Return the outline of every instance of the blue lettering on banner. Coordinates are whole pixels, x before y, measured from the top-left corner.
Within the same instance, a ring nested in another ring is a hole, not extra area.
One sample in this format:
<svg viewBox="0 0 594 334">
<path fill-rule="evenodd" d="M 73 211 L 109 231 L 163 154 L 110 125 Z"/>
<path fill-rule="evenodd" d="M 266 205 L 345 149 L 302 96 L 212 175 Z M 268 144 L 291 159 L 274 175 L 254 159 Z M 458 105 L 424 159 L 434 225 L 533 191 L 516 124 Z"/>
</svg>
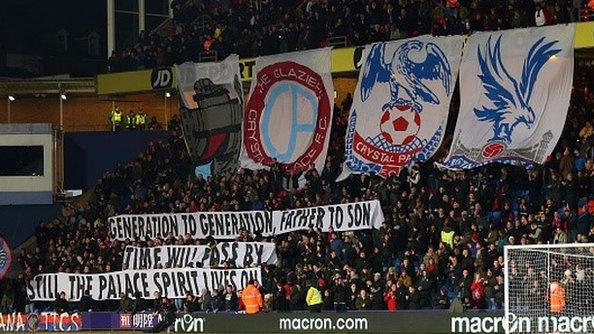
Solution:
<svg viewBox="0 0 594 334">
<path fill-rule="evenodd" d="M 315 131 L 318 107 L 318 102 L 316 96 L 302 86 L 289 82 L 284 82 L 272 88 L 262 115 L 262 137 L 264 145 L 270 156 L 274 157 L 280 162 L 289 162 L 294 160 L 296 154 L 295 152 L 298 133 L 311 133 Z M 280 152 L 272 141 L 269 131 L 271 119 L 275 111 L 286 112 L 284 106 L 276 107 L 280 94 L 290 93 L 291 99 L 291 128 L 288 137 L 288 145 L 285 152 Z M 305 99 L 309 104 L 311 115 L 311 123 L 298 123 L 298 117 L 301 110 L 299 103 L 300 98 Z"/>
</svg>

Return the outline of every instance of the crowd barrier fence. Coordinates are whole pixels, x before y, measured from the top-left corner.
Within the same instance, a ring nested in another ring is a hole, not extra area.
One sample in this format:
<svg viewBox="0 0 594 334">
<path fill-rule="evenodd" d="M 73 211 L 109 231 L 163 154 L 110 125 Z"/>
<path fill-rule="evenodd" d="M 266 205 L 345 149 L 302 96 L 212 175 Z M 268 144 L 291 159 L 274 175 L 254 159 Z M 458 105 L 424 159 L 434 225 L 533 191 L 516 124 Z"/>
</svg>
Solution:
<svg viewBox="0 0 594 334">
<path fill-rule="evenodd" d="M 193 333 L 279 333 L 283 332 L 300 333 L 473 333 L 478 330 L 482 333 L 503 333 L 503 313 L 499 311 L 469 311 L 462 313 L 451 313 L 446 310 L 419 310 L 417 311 L 362 311 L 313 313 L 301 311 L 289 312 L 269 312 L 252 315 L 225 312 L 209 313 L 178 313 L 175 320 L 167 330 L 168 332 Z M 160 315 L 148 312 L 135 313 L 100 312 L 60 313 L 47 312 L 36 314 L 16 313 L 0 314 L 0 332 L 23 332 L 27 331 L 46 332 L 94 331 L 145 331 L 152 328 L 164 318 Z"/>
</svg>

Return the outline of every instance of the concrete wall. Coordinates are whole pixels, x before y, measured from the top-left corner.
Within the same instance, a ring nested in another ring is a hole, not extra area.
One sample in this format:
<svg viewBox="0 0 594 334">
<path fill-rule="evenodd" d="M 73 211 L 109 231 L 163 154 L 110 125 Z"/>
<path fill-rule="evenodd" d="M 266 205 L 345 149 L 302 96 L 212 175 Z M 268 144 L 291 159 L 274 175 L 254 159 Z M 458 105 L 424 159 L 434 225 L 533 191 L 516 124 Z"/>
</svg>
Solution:
<svg viewBox="0 0 594 334">
<path fill-rule="evenodd" d="M 51 126 L 48 124 L 11 124 L 13 125 L 0 124 L 0 146 L 43 146 L 43 175 L 11 176 L 0 176 L 0 205 L 29 204 L 48 204 L 52 203 L 52 199 L 54 183 L 54 146 Z M 0 163 L 2 163 L 2 157 L 0 157 Z"/>
</svg>

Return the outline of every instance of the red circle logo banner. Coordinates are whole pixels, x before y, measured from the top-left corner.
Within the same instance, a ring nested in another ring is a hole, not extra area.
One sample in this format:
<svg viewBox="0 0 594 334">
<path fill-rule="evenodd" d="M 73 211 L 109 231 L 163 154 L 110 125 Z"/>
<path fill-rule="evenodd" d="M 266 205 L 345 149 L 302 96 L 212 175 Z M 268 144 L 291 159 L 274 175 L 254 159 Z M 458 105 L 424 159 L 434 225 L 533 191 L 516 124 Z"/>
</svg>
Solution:
<svg viewBox="0 0 594 334">
<path fill-rule="evenodd" d="M 266 151 L 262 136 L 261 119 L 266 106 L 269 91 L 275 85 L 284 81 L 298 84 L 315 95 L 317 99 L 317 116 L 314 129 L 311 134 L 311 142 L 304 152 L 290 162 L 281 163 L 283 171 L 292 171 L 297 174 L 306 170 L 310 164 L 314 163 L 324 150 L 324 145 L 328 136 L 331 123 L 331 106 L 323 79 L 319 74 L 307 67 L 292 61 L 285 61 L 272 64 L 265 67 L 258 72 L 255 86 L 248 101 L 244 123 L 243 140 L 247 156 L 255 162 L 268 166 L 272 165 L 274 158 Z"/>
</svg>

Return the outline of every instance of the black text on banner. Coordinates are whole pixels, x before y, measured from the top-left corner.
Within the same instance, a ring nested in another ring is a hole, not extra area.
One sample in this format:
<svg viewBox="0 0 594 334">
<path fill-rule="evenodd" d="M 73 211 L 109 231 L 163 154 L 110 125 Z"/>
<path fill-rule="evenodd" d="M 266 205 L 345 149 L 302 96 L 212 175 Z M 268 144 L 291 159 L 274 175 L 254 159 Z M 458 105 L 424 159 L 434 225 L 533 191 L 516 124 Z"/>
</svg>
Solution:
<svg viewBox="0 0 594 334">
<path fill-rule="evenodd" d="M 113 239 L 122 241 L 128 239 L 145 240 L 157 237 L 164 238 L 171 234 L 175 237 L 189 235 L 197 240 L 210 236 L 225 240 L 235 239 L 242 228 L 253 234 L 260 234 L 265 237 L 282 234 L 294 231 L 313 229 L 321 229 L 324 233 L 331 230 L 342 231 L 378 228 L 382 225 L 384 219 L 379 200 L 371 201 L 305 208 L 281 211 L 216 212 L 207 212 L 164 214 L 134 215 L 121 215 L 109 218 L 110 235 Z"/>
<path fill-rule="evenodd" d="M 147 269 L 170 268 L 204 268 L 219 267 L 228 261 L 232 263 L 239 268 L 246 268 L 254 265 L 269 264 L 273 264 L 278 260 L 274 243 L 256 242 L 222 242 L 211 248 L 205 245 L 173 246 L 143 247 L 127 246 L 124 251 L 123 268 L 128 269 Z"/>
<path fill-rule="evenodd" d="M 123 293 L 133 297 L 138 292 L 144 299 L 153 299 L 156 291 L 169 298 L 185 298 L 187 292 L 196 295 L 201 295 L 203 291 L 210 291 L 231 284 L 236 290 L 244 288 L 250 279 L 261 281 L 261 268 L 254 268 L 219 270 L 213 269 L 187 268 L 185 269 L 134 270 L 129 270 L 100 274 L 69 274 L 65 273 L 45 274 L 39 274 L 30 281 L 27 287 L 27 293 L 30 301 L 54 301 L 61 292 L 65 292 L 67 301 L 78 301 L 83 296 L 89 296 L 95 300 L 118 300 Z"/>
</svg>

